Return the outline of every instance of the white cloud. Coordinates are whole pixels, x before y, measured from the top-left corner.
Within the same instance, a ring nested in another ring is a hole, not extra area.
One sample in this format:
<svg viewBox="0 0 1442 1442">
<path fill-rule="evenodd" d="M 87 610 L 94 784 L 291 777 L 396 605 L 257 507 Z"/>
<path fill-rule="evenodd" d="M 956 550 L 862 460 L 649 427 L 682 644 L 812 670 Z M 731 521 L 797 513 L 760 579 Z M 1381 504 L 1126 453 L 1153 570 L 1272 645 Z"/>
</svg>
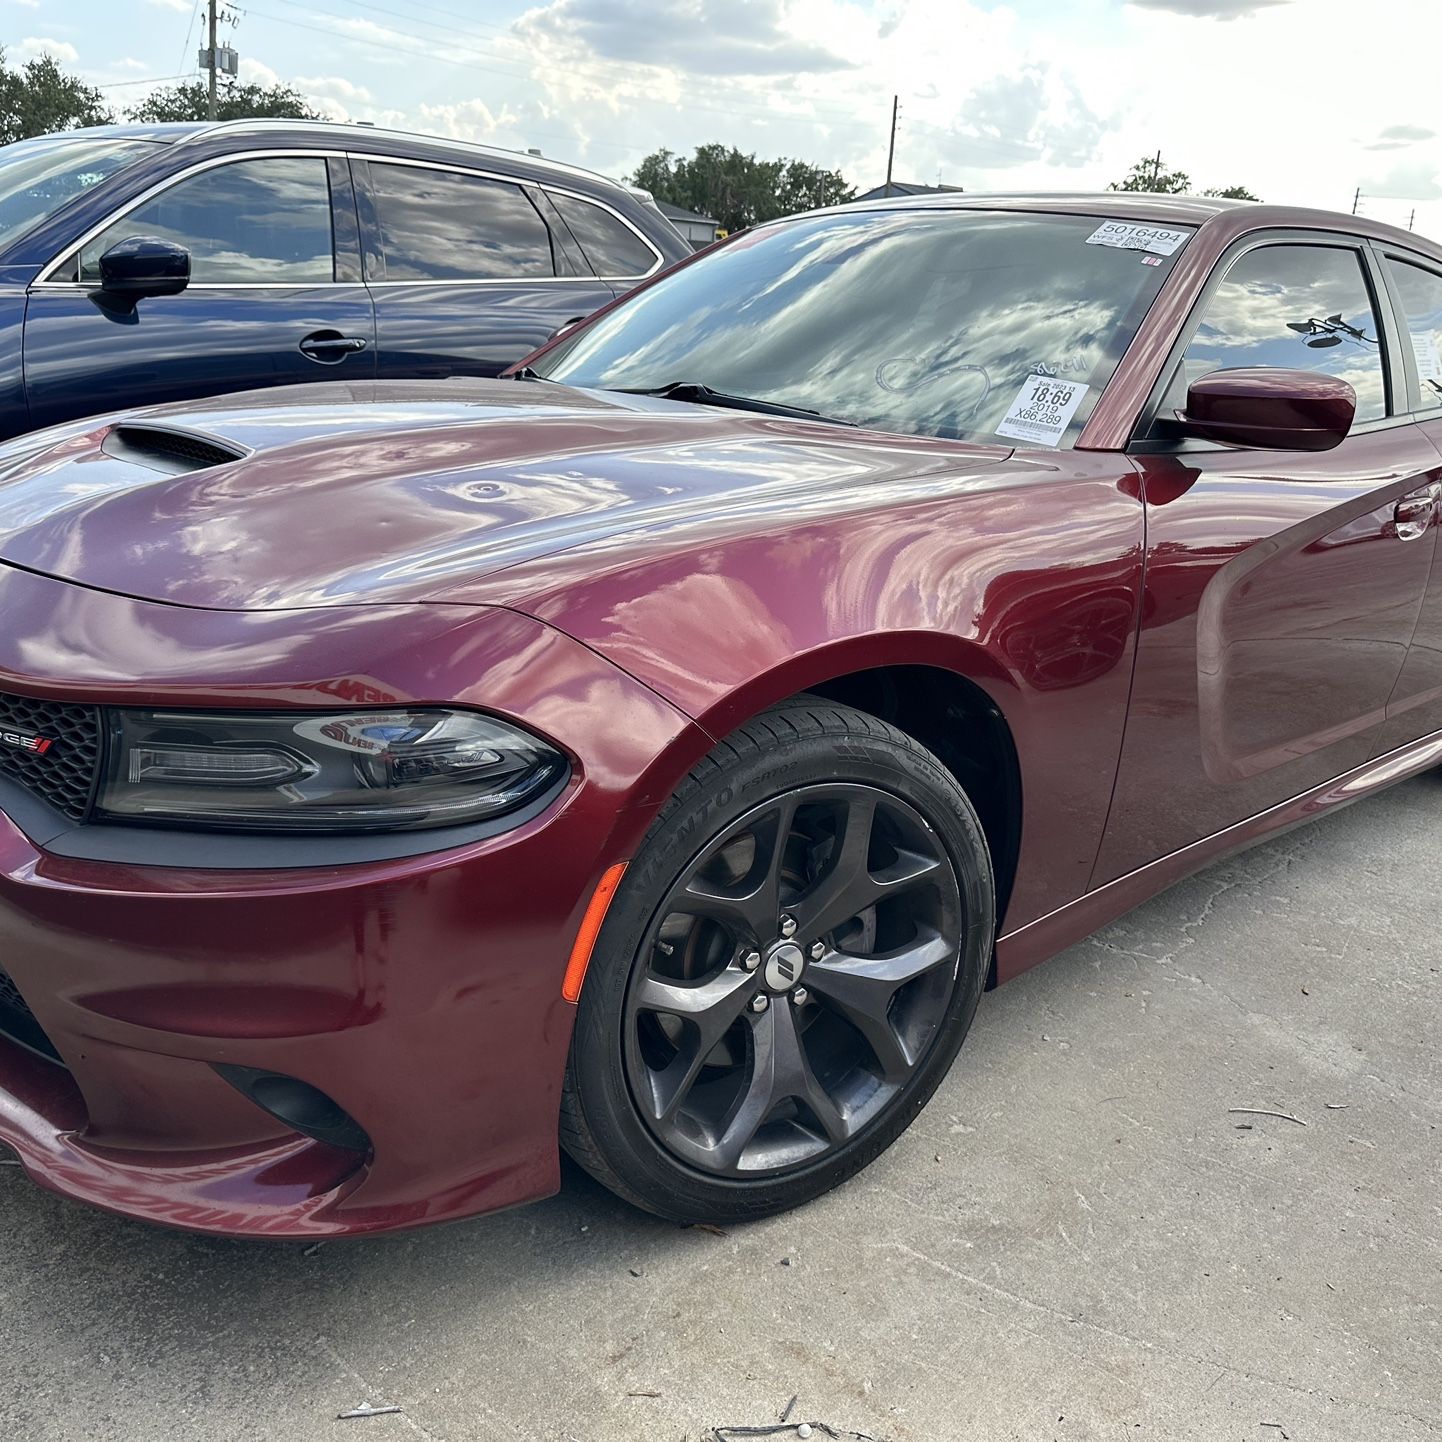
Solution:
<svg viewBox="0 0 1442 1442">
<path fill-rule="evenodd" d="M 21 64 L 47 55 L 56 60 L 73 64 L 78 61 L 79 55 L 75 47 L 68 42 L 46 37 L 26 37 L 13 47 L 12 58 Z"/>
<path fill-rule="evenodd" d="M 147 0 L 147 3 L 157 8 L 176 13 L 190 13 L 192 9 L 192 0 Z"/>
</svg>

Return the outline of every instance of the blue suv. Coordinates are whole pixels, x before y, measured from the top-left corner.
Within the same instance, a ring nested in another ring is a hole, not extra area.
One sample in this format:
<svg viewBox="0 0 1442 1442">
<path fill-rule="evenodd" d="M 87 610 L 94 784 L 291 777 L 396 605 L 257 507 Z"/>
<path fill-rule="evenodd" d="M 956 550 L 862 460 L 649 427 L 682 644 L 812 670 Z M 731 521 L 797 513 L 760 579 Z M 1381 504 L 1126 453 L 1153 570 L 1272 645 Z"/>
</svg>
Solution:
<svg viewBox="0 0 1442 1442">
<path fill-rule="evenodd" d="M 0 437 L 114 408 L 304 381 L 498 374 L 561 328 L 692 251 L 643 192 L 539 157 L 358 126 L 282 121 L 109 126 L 31 139 L 0 148 Z"/>
</svg>

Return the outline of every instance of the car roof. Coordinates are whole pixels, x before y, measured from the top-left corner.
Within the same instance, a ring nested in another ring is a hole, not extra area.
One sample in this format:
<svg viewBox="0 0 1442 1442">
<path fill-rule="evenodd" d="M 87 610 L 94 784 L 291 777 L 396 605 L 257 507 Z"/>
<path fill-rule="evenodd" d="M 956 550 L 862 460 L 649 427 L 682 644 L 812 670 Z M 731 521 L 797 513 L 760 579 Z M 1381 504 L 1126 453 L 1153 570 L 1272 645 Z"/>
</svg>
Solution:
<svg viewBox="0 0 1442 1442">
<path fill-rule="evenodd" d="M 65 132 L 72 135 L 100 135 L 187 145 L 215 137 L 241 135 L 300 137 L 343 147 L 380 143 L 403 143 L 435 152 L 474 159 L 478 157 L 524 165 L 534 171 L 559 178 L 580 178 L 607 188 L 625 190 L 643 200 L 650 200 L 648 193 L 601 174 L 535 154 L 422 133 L 369 125 L 340 122 L 258 118 L 210 122 L 126 123 L 91 127 Z"/>
<path fill-rule="evenodd" d="M 835 209 L 868 211 L 878 209 L 923 211 L 969 209 L 1083 215 L 1134 221 L 1143 224 L 1196 226 L 1223 225 L 1229 233 L 1239 234 L 1260 229 L 1320 229 L 1367 236 L 1442 259 L 1442 246 L 1417 234 L 1366 217 L 1306 207 L 1269 204 L 1216 197 L 1138 192 L 1103 191 L 1099 192 L 976 192 L 931 194 L 853 202 Z"/>
</svg>

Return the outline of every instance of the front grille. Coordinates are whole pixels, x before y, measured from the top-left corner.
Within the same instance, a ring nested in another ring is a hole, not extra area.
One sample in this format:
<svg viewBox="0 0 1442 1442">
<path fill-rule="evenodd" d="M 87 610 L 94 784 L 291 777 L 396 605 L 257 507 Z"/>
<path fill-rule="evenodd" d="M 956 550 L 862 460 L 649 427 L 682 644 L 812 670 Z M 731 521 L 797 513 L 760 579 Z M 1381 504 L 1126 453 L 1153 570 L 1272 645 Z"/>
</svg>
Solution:
<svg viewBox="0 0 1442 1442">
<path fill-rule="evenodd" d="M 59 1054 L 42 1028 L 11 977 L 0 968 L 0 1033 L 53 1060 L 60 1061 Z"/>
<path fill-rule="evenodd" d="M 243 457 L 246 452 L 195 434 L 156 427 L 133 425 L 122 425 L 112 428 L 103 449 L 141 463 L 177 472 L 186 472 L 227 464 Z"/>
<path fill-rule="evenodd" d="M 38 700 L 0 693 L 0 775 L 7 776 L 74 821 L 84 820 L 89 813 L 99 762 L 100 746 L 99 714 L 95 707 Z M 50 742 L 41 750 L 34 749 L 34 742 Z"/>
</svg>

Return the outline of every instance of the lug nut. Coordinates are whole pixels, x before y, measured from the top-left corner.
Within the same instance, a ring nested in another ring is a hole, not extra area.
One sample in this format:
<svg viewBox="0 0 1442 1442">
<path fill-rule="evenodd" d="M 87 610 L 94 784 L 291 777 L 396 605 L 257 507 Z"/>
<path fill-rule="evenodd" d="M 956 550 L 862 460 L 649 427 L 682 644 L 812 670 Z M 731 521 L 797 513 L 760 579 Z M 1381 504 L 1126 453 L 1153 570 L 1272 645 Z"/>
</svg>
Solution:
<svg viewBox="0 0 1442 1442">
<path fill-rule="evenodd" d="M 758 969 L 761 963 L 761 957 L 759 952 L 753 950 L 744 954 L 742 958 L 742 965 L 749 971 L 754 971 Z"/>
<path fill-rule="evenodd" d="M 805 988 L 799 986 L 793 989 L 791 994 L 793 1002 L 798 1006 L 806 1003 L 809 998 L 809 994 Z"/>
<path fill-rule="evenodd" d="M 797 929 L 797 923 L 791 916 L 783 914 L 780 918 L 780 931 L 782 936 L 788 938 L 794 935 Z"/>
<path fill-rule="evenodd" d="M 814 960 L 819 960 L 825 955 L 825 947 L 823 943 L 819 941 L 812 944 L 809 950 L 810 957 Z"/>
<path fill-rule="evenodd" d="M 767 996 L 763 994 L 759 994 L 751 1000 L 750 1007 L 753 1012 L 760 1013 L 764 1012 L 769 1007 L 769 1000 Z"/>
</svg>

